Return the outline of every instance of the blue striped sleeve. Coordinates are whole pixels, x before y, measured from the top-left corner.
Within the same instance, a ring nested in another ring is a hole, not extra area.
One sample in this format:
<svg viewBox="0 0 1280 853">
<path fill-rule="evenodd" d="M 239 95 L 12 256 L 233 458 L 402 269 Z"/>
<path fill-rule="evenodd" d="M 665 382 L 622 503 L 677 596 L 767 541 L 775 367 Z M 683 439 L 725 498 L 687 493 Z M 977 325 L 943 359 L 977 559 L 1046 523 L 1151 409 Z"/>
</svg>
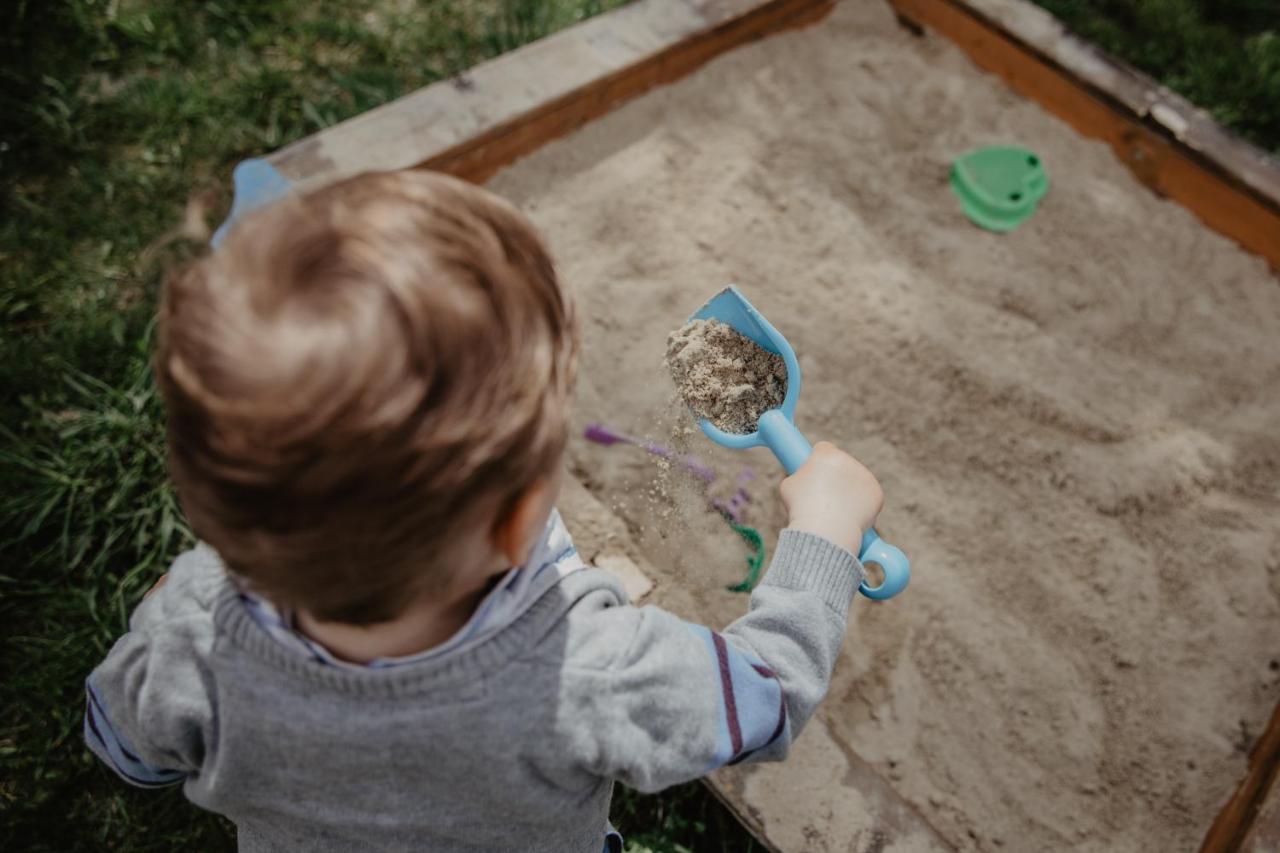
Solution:
<svg viewBox="0 0 1280 853">
<path fill-rule="evenodd" d="M 91 750 L 124 780 L 139 787 L 150 788 L 169 786 L 183 781 L 186 775 L 180 771 L 154 767 L 139 758 L 135 749 L 118 733 L 109 716 L 100 694 L 94 687 L 91 680 L 86 680 L 86 708 L 84 724 L 84 737 Z"/>
<path fill-rule="evenodd" d="M 739 763 L 778 740 L 787 730 L 788 718 L 784 691 L 776 673 L 761 661 L 726 641 L 722 635 L 703 626 L 687 623 L 690 630 L 704 642 L 712 669 L 711 678 L 718 682 L 721 701 L 716 752 L 707 772 L 722 766 Z"/>
</svg>

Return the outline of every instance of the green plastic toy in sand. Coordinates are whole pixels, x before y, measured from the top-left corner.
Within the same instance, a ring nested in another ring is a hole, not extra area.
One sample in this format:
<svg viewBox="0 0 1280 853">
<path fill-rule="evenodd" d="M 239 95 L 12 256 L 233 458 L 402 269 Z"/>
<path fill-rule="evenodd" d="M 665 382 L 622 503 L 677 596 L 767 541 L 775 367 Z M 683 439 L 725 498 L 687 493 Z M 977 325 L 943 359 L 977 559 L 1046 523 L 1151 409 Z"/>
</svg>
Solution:
<svg viewBox="0 0 1280 853">
<path fill-rule="evenodd" d="M 1027 149 L 1010 146 L 995 146 L 976 150 L 956 160 L 951 169 L 950 184 L 960 201 L 963 211 L 974 223 L 984 228 L 999 232 L 1011 231 L 1033 214 L 1039 201 L 1048 190 L 1049 180 L 1039 157 Z"/>
</svg>

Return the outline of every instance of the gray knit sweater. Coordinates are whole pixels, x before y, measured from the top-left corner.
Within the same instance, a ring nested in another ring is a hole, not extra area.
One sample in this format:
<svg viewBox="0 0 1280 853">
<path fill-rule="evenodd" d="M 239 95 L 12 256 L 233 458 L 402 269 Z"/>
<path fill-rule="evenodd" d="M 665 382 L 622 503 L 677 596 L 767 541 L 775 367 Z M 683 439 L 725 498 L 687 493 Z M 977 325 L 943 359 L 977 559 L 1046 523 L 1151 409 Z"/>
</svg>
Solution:
<svg viewBox="0 0 1280 853">
<path fill-rule="evenodd" d="M 740 760 L 780 760 L 825 693 L 845 630 L 847 610 L 863 570 L 848 552 L 817 536 L 786 530 L 764 581 L 753 591 L 749 611 L 720 633 L 686 622 L 656 607 L 634 608 L 613 576 L 590 568 L 564 577 L 508 627 L 478 646 L 404 667 L 365 670 L 323 665 L 278 644 L 252 619 L 214 552 L 202 546 L 177 559 L 167 583 L 138 607 L 125 634 L 90 677 L 86 737 L 92 749 L 128 781 L 146 786 L 181 783 L 189 800 L 235 821 L 241 851 L 349 850 L 532 851 L 597 853 L 602 847 L 613 780 L 651 792 Z"/>
</svg>

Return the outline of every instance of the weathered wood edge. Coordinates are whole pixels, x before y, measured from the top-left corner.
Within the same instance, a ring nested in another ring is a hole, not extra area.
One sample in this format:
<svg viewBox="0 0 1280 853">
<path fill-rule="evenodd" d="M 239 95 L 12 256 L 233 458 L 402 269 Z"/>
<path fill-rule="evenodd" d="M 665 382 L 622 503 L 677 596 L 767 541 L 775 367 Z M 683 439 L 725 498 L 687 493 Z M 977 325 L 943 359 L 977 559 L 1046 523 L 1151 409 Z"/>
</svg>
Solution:
<svg viewBox="0 0 1280 853">
<path fill-rule="evenodd" d="M 1273 267 L 1280 269 L 1280 166 L 1265 153 L 1232 136 L 1209 117 L 1154 81 L 1067 32 L 1055 19 L 1024 0 L 889 0 L 901 19 L 944 36 L 961 48 L 977 65 L 1002 77 L 1010 88 L 1035 101 L 1085 135 L 1105 141 L 1140 181 L 1192 211 L 1203 223 L 1267 259 Z"/>
<path fill-rule="evenodd" d="M 1277 705 L 1264 732 L 1255 743 L 1250 753 L 1248 771 L 1234 793 L 1227 801 L 1208 831 L 1200 849 L 1202 853 L 1234 853 L 1242 848 L 1269 793 L 1273 788 L 1280 769 L 1280 705 Z M 1280 835 L 1273 824 L 1269 830 Z M 1278 818 L 1271 823 L 1280 822 Z"/>
<path fill-rule="evenodd" d="M 483 180 L 503 166 L 658 85 L 678 79 L 718 55 L 746 41 L 820 19 L 831 9 L 834 0 L 639 0 L 474 67 L 457 78 L 432 85 L 297 142 L 269 156 L 267 160 L 286 177 L 307 188 L 362 171 L 420 167 L 432 168 L 475 181 Z"/>
</svg>

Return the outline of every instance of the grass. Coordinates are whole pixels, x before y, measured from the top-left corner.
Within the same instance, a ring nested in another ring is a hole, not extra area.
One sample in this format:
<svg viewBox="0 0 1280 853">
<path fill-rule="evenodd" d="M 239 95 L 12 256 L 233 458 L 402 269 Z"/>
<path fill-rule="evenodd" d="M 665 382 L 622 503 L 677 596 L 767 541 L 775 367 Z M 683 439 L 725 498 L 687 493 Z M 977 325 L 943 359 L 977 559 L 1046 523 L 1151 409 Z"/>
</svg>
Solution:
<svg viewBox="0 0 1280 853">
<path fill-rule="evenodd" d="M 1215 119 L 1263 149 L 1280 156 L 1280 3 L 1275 0 L 1034 0 L 1078 34 L 1142 70 L 1211 113 Z"/>
<path fill-rule="evenodd" d="M 231 850 L 231 826 L 187 804 L 178 791 L 142 792 L 118 783 L 81 744 L 82 679 L 124 629 L 129 611 L 191 536 L 163 475 L 161 411 L 148 369 L 154 301 L 161 271 L 198 248 L 196 238 L 226 209 L 229 170 L 241 158 L 261 154 L 623 1 L 619 0 L 204 0 L 10 0 L 0 11 L 0 216 L 0 477 L 0 623 L 6 627 L 0 645 L 0 850 Z M 693 784 L 650 798 L 622 791 L 615 801 L 615 822 L 629 833 L 632 850 L 746 850 L 750 839 L 701 787 Z"/>
</svg>

